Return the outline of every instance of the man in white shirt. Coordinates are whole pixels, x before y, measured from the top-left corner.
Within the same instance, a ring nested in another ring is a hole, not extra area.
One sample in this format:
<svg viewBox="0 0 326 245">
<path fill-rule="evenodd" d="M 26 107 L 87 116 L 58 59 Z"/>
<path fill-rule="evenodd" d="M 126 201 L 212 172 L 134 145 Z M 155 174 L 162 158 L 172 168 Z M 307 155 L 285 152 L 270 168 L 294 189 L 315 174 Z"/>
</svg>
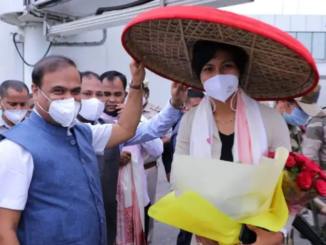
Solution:
<svg viewBox="0 0 326 245">
<path fill-rule="evenodd" d="M 2 113 L 0 120 L 0 133 L 1 133 L 7 130 L 23 120 L 27 113 L 29 97 L 29 92 L 28 88 L 24 82 L 13 80 L 8 80 L 3 82 L 0 86 L 1 107 Z"/>
<path fill-rule="evenodd" d="M 80 76 L 75 64 L 72 60 L 61 56 L 48 56 L 37 63 L 32 74 L 32 89 L 35 102 L 35 108 L 29 118 L 10 130 L 2 134 L 3 139 L 0 143 L 0 245 L 16 245 L 20 244 L 47 245 L 61 244 L 78 245 L 95 245 L 106 244 L 106 226 L 96 154 L 103 152 L 105 148 L 109 148 L 120 144 L 133 137 L 139 122 L 142 109 L 142 93 L 141 86 L 145 73 L 143 65 L 132 62 L 130 67 L 133 78 L 127 104 L 117 123 L 118 124 L 90 125 L 77 122 L 76 117 L 80 109 Z"/>
</svg>

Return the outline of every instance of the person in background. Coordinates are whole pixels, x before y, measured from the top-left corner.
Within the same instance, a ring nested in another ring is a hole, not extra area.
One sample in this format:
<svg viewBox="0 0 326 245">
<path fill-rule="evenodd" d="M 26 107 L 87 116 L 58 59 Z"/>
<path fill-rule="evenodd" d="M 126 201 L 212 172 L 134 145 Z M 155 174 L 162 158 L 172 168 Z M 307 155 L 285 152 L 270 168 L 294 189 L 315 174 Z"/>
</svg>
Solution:
<svg viewBox="0 0 326 245">
<path fill-rule="evenodd" d="M 295 99 L 291 100 L 285 101 L 278 101 L 275 106 L 275 110 L 276 108 L 282 115 L 288 126 L 291 142 L 292 151 L 298 153 L 302 153 L 302 136 L 304 132 L 304 127 L 309 117 L 299 106 Z"/>
<path fill-rule="evenodd" d="M 103 112 L 105 107 L 105 100 L 104 96 L 102 83 L 100 79 L 99 75 L 94 72 L 90 71 L 86 71 L 84 72 L 80 72 L 81 80 L 82 81 L 81 88 L 81 109 L 77 117 L 78 120 L 85 123 L 98 124 L 98 120 L 100 116 Z"/>
<path fill-rule="evenodd" d="M 321 86 L 319 84 L 314 90 L 305 96 L 296 100 L 297 106 L 303 111 L 310 117 L 305 125 L 305 133 L 303 137 L 302 148 L 302 153 L 309 158 L 318 163 L 325 172 L 326 170 L 326 143 L 325 139 L 326 135 L 325 129 L 326 125 L 326 114 L 321 107 L 317 103 L 320 93 Z M 314 202 L 317 208 L 321 214 L 326 215 L 326 209 L 325 198 L 315 198 Z"/>
<path fill-rule="evenodd" d="M 156 106 L 149 102 L 150 93 L 149 86 L 149 80 L 147 79 L 145 79 L 143 83 L 143 116 L 148 119 L 152 118 L 154 116 L 162 110 L 162 108 L 158 106 Z"/>
<path fill-rule="evenodd" d="M 80 103 L 81 79 L 75 63 L 70 59 L 62 56 L 50 55 L 39 61 L 35 66 L 32 73 L 32 90 L 35 103 L 35 107 L 29 118 L 11 129 L 1 134 L 0 151 L 0 186 L 7 186 L 1 189 L 0 196 L 0 240 L 3 245 L 54 244 L 60 244 L 99 245 L 106 244 L 106 220 L 96 154 L 102 154 L 104 150 L 120 144 L 133 137 L 140 119 L 142 108 L 142 96 L 141 85 L 144 79 L 145 73 L 142 65 L 133 61 L 130 65 L 132 80 L 128 103 L 116 124 L 93 125 L 80 123 L 75 119 L 80 109 Z M 28 99 L 28 91 L 26 97 L 26 104 Z"/>
<path fill-rule="evenodd" d="M 99 170 L 101 179 L 102 193 L 106 219 L 107 237 L 107 245 L 113 245 L 116 237 L 117 208 L 116 201 L 116 195 L 119 164 L 120 164 L 120 147 L 119 145 L 106 149 L 103 154 L 97 156 Z M 83 72 L 80 72 L 82 82 L 81 87 L 81 109 L 77 117 L 80 122 L 89 123 L 93 125 L 104 124 L 99 118 L 103 112 L 105 107 L 105 101 L 102 83 L 98 74 L 91 71 L 87 71 Z M 115 124 L 116 122 L 111 121 L 111 124 Z"/>
<path fill-rule="evenodd" d="M 146 172 L 147 184 L 147 191 L 150 201 L 150 203 L 146 210 L 148 211 L 150 205 L 154 204 L 156 199 L 156 192 L 158 177 L 158 158 L 162 155 L 163 151 L 159 157 L 155 157 L 143 151 L 144 157 L 144 167 Z M 149 80 L 145 79 L 143 83 L 143 109 L 142 116 L 149 120 L 161 111 L 161 108 L 158 106 L 156 106 L 149 102 L 150 93 L 149 84 Z M 148 245 L 152 244 L 153 240 L 154 220 L 147 215 L 148 219 L 148 225 L 147 229 L 148 233 L 147 239 Z M 166 143 L 170 140 L 165 134 L 162 138 L 164 149 L 165 150 Z"/>
<path fill-rule="evenodd" d="M 180 124 L 182 116 L 188 111 L 197 106 L 201 101 L 203 99 L 205 95 L 203 92 L 193 89 L 189 88 L 187 93 L 187 97 L 184 110 L 177 123 L 173 128 L 172 134 L 171 135 L 171 139 L 172 153 L 173 154 L 175 150 L 176 145 L 176 141 Z M 186 231 L 180 230 L 180 231 L 177 238 L 177 245 L 191 245 L 192 233 Z M 171 166 L 169 166 L 168 175 L 168 179 L 170 179 Z M 173 159 L 173 155 L 172 155 L 172 159 Z"/>
<path fill-rule="evenodd" d="M 120 145 L 120 154 L 115 154 L 116 158 L 118 158 L 120 164 L 110 164 L 111 174 L 111 186 L 115 191 L 110 194 L 110 200 L 113 200 L 113 193 L 115 198 L 118 180 L 119 170 L 119 166 L 122 167 L 130 163 L 131 159 L 131 152 L 130 148 L 122 148 L 126 146 L 133 146 L 147 142 L 164 136 L 172 126 L 178 119 L 180 112 L 179 105 L 183 103 L 185 99 L 183 96 L 184 91 L 182 87 L 178 86 L 171 89 L 172 98 L 165 108 L 151 119 L 140 124 L 137 129 L 136 134 L 132 139 Z M 124 104 L 128 95 L 127 88 L 127 80 L 124 74 L 117 71 L 107 71 L 100 76 L 100 80 L 102 82 L 104 97 L 106 103 L 104 111 L 99 120 L 100 122 L 107 123 L 115 123 L 124 109 Z M 112 223 L 112 228 L 110 232 L 116 234 L 116 219 L 111 219 L 115 224 Z M 115 211 L 116 215 L 116 205 L 110 209 Z"/>
<path fill-rule="evenodd" d="M 324 141 L 324 137 L 323 126 L 325 122 L 325 113 L 317 103 L 320 92 L 320 84 L 313 91 L 302 97 L 287 101 L 278 101 L 276 107 L 283 116 L 284 119 L 288 125 L 291 139 L 292 151 L 306 155 L 309 158 L 320 164 L 323 170 L 326 170 L 326 154 L 323 153 Z M 319 198 L 315 198 L 314 203 L 319 211 L 326 216 L 326 205 L 324 201 Z M 303 209 L 300 213 L 307 219 L 312 226 L 313 222 L 312 212 L 308 209 Z"/>
<path fill-rule="evenodd" d="M 29 117 L 35 105 L 34 102 L 33 96 L 30 92 L 29 96 L 28 105 L 28 110 L 26 116 L 27 117 Z"/>
<path fill-rule="evenodd" d="M 8 80 L 3 82 L 0 86 L 1 107 L 2 113 L 0 120 L 0 134 L 8 129 L 9 129 L 23 120 L 26 116 L 28 108 L 29 92 L 28 88 L 24 82 L 13 80 Z"/>
<path fill-rule="evenodd" d="M 206 95 L 202 92 L 198 90 L 193 89 L 189 88 L 187 92 L 187 98 L 186 100 L 184 109 L 179 120 L 175 126 L 174 125 L 173 130 L 171 136 L 171 141 L 170 139 L 172 146 L 172 153 L 174 153 L 176 144 L 176 140 L 178 133 L 179 128 L 182 116 L 188 111 L 197 106 L 201 101 L 204 97 Z M 170 177 L 171 165 L 168 174 L 169 178 Z"/>
<path fill-rule="evenodd" d="M 154 204 L 156 200 L 156 193 L 158 177 L 158 165 L 160 161 L 159 157 L 155 157 L 145 154 L 145 164 L 144 166 L 146 171 L 148 192 L 151 204 Z M 149 84 L 149 80 L 145 79 L 143 86 L 143 102 L 144 102 L 142 115 L 148 120 L 160 112 L 161 108 L 150 103 L 149 102 L 150 93 Z M 166 134 L 162 139 L 164 146 L 164 150 L 161 158 L 165 168 L 172 160 L 171 155 L 170 142 L 171 130 L 173 123 Z M 148 244 L 150 245 L 153 241 L 154 220 L 150 217 L 149 222 Z M 176 86 L 174 87 L 180 86 L 173 83 L 171 87 Z M 184 105 L 180 105 L 180 109 L 182 109 Z"/>
</svg>

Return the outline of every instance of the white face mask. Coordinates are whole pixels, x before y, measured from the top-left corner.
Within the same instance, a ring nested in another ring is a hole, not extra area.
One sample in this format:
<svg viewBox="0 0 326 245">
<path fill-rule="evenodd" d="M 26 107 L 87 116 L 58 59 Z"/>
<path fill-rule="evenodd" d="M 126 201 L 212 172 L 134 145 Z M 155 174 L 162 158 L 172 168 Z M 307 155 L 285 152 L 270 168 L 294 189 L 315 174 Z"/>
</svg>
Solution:
<svg viewBox="0 0 326 245">
<path fill-rule="evenodd" d="M 238 76 L 225 74 L 226 75 L 217 75 L 211 78 L 204 82 L 204 88 L 208 96 L 222 102 L 224 102 L 233 94 L 237 91 L 239 84 Z"/>
<path fill-rule="evenodd" d="M 100 117 L 103 112 L 105 107 L 105 103 L 103 102 L 102 102 L 96 98 L 90 98 L 92 99 L 82 100 L 81 103 L 81 109 L 79 113 L 83 118 L 89 121 L 95 121 Z"/>
<path fill-rule="evenodd" d="M 5 109 L 4 114 L 8 120 L 14 124 L 17 124 L 21 122 L 25 117 L 27 113 L 27 110 L 6 110 Z"/>
<path fill-rule="evenodd" d="M 4 110 L 4 114 L 8 120 L 14 124 L 17 124 L 21 122 L 25 117 L 27 113 L 27 110 L 7 110 L 4 105 L 2 101 L 1 102 L 2 106 Z"/>
<path fill-rule="evenodd" d="M 65 99 L 61 100 L 57 100 L 53 101 L 50 99 L 39 89 L 43 96 L 48 99 L 51 103 L 48 112 L 41 107 L 37 101 L 37 103 L 42 110 L 50 115 L 54 121 L 64 127 L 72 127 L 75 123 L 76 118 L 79 112 L 81 107 L 80 103 L 74 100 L 74 98 Z"/>
</svg>

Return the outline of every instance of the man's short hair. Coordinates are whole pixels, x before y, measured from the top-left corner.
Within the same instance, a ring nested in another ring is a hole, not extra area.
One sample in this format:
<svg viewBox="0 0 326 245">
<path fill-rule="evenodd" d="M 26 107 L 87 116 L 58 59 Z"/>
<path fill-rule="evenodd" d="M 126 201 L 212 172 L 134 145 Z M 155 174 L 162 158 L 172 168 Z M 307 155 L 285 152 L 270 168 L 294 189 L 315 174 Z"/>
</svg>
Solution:
<svg viewBox="0 0 326 245">
<path fill-rule="evenodd" d="M 112 82 L 114 79 L 118 77 L 122 81 L 124 90 L 126 90 L 127 84 L 127 79 L 125 75 L 117 71 L 113 70 L 112 71 L 108 71 L 104 73 L 100 76 L 100 80 L 103 82 L 104 79 L 108 79 L 107 80 Z"/>
<path fill-rule="evenodd" d="M 187 96 L 187 100 L 191 99 L 192 98 L 201 98 L 201 99 L 205 97 L 205 94 L 202 92 L 198 90 L 193 89 L 189 88 L 191 89 L 188 89 Z"/>
<path fill-rule="evenodd" d="M 26 84 L 20 81 L 16 80 L 7 80 L 3 82 L 2 83 L 0 86 L 0 97 L 2 98 L 8 96 L 8 89 L 11 88 L 19 92 L 23 91 L 24 89 L 29 95 L 29 90 Z"/>
<path fill-rule="evenodd" d="M 35 66 L 32 72 L 32 81 L 36 86 L 41 87 L 43 78 L 45 74 L 54 72 L 59 70 L 60 69 L 64 68 L 71 67 L 71 66 L 76 68 L 76 65 L 74 61 L 66 57 L 57 55 L 50 55 L 40 60 Z"/>
<path fill-rule="evenodd" d="M 85 72 L 80 72 L 80 75 L 81 79 L 85 77 L 87 78 L 91 78 L 94 77 L 99 80 L 101 81 L 100 77 L 97 73 L 90 71 L 83 71 Z"/>
</svg>

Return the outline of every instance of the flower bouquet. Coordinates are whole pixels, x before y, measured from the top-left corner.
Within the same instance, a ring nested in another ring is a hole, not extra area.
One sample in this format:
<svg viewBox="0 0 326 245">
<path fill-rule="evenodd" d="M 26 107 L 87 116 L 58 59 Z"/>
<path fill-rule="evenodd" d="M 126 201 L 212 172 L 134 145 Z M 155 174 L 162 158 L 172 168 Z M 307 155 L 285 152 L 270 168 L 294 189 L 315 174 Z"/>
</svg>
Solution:
<svg viewBox="0 0 326 245">
<path fill-rule="evenodd" d="M 290 214 L 295 214 L 313 199 L 318 196 L 326 197 L 326 175 L 317 163 L 308 158 L 303 155 L 291 152 L 286 162 L 284 170 L 284 174 L 282 186 L 284 196 L 288 206 Z M 274 158 L 274 152 L 269 153 L 269 157 Z"/>
<path fill-rule="evenodd" d="M 248 224 L 272 231 L 280 231 L 286 223 L 288 218 L 288 208 L 282 190 L 283 171 L 289 152 L 284 148 L 278 148 L 274 158 L 262 157 L 258 165 L 242 164 L 235 162 L 227 162 L 215 159 L 181 155 L 175 155 L 172 176 L 175 191 L 162 198 L 150 208 L 149 215 L 156 220 L 195 234 L 201 237 L 205 237 L 219 242 L 220 245 L 231 245 L 238 244 L 242 224 Z"/>
</svg>

